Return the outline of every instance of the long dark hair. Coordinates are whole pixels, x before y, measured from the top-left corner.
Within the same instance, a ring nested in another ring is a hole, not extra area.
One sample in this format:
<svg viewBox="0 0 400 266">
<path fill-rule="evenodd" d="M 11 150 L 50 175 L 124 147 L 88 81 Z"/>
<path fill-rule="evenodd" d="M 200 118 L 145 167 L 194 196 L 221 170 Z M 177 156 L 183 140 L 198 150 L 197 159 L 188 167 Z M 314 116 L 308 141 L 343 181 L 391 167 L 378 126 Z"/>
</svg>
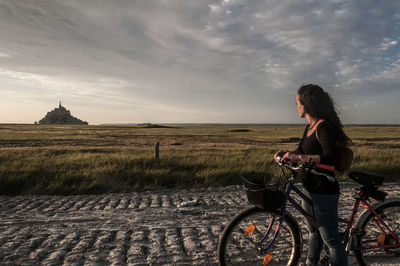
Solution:
<svg viewBox="0 0 400 266">
<path fill-rule="evenodd" d="M 332 97 L 319 86 L 311 84 L 307 84 L 300 87 L 298 91 L 299 99 L 300 102 L 304 107 L 305 112 L 311 116 L 318 119 L 323 119 L 326 121 L 330 122 L 335 129 L 338 143 L 340 145 L 350 146 L 352 143 L 351 139 L 345 134 L 343 130 L 343 126 L 341 122 Z"/>
</svg>

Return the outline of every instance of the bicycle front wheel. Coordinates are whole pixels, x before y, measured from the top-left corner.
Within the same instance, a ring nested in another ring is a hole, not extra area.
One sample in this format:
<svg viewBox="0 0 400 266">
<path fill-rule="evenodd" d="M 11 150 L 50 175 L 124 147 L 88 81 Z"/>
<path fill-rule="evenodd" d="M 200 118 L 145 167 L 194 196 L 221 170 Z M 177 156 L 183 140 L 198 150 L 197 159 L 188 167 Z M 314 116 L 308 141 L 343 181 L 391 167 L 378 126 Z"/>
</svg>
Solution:
<svg viewBox="0 0 400 266">
<path fill-rule="evenodd" d="M 360 235 L 357 239 L 357 248 L 360 249 L 355 251 L 356 258 L 360 265 L 400 265 L 400 245 L 396 240 L 376 217 L 373 213 L 369 213 L 367 217 L 358 229 Z M 383 220 L 384 222 L 395 235 L 400 239 L 400 200 L 396 201 L 391 201 L 384 203 L 375 210 Z"/>
<path fill-rule="evenodd" d="M 257 208 L 251 208 L 237 215 L 226 227 L 220 238 L 218 250 L 219 261 L 220 265 L 262 265 L 264 263 L 275 265 L 296 265 L 301 255 L 301 238 L 299 226 L 289 213 L 287 214 L 281 226 L 277 237 L 268 250 L 263 251 L 273 238 L 276 229 L 279 223 L 280 211 L 269 211 Z M 260 242 L 266 234 L 272 218 L 275 220 L 265 240 L 261 244 Z"/>
</svg>

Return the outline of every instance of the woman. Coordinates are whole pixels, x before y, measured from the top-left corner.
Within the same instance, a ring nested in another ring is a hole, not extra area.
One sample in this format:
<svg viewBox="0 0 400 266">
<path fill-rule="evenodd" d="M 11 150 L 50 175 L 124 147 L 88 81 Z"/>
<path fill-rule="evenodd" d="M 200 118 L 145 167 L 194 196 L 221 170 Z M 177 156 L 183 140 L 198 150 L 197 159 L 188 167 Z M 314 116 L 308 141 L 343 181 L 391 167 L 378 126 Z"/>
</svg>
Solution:
<svg viewBox="0 0 400 266">
<path fill-rule="evenodd" d="M 300 118 L 307 118 L 308 124 L 304 132 L 303 137 L 295 151 L 289 152 L 280 151 L 274 155 L 275 158 L 279 156 L 284 160 L 298 161 L 303 162 L 313 162 L 327 165 L 334 166 L 337 159 L 337 145 L 348 145 L 352 142 L 343 131 L 341 122 L 334 107 L 333 99 L 320 86 L 309 84 L 299 88 L 296 98 L 297 108 Z M 309 246 L 306 265 L 317 265 L 319 260 L 323 242 L 327 245 L 329 252 L 332 265 L 347 265 L 347 255 L 341 242 L 338 230 L 338 213 L 339 185 L 336 179 L 329 179 L 322 175 L 306 174 L 303 179 L 303 184 L 306 190 L 305 194 L 313 200 L 313 208 L 305 202 L 302 203 L 304 209 L 310 213 L 314 213 L 314 217 L 318 225 L 317 230 L 307 219 L 307 226 L 309 231 L 308 246 Z M 328 174 L 334 178 L 334 173 L 328 170 L 318 169 L 318 171 Z"/>
</svg>

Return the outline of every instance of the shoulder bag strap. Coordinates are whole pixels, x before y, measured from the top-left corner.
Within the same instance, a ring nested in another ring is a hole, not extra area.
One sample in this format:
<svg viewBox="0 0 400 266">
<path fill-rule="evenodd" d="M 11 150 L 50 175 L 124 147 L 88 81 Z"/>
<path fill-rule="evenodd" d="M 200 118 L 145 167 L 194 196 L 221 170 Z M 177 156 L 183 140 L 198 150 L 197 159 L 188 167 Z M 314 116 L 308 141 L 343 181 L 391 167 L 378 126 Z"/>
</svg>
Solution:
<svg viewBox="0 0 400 266">
<path fill-rule="evenodd" d="M 315 128 L 316 137 L 319 143 L 321 144 L 318 134 L 318 126 L 319 126 L 318 124 L 316 130 Z"/>
</svg>

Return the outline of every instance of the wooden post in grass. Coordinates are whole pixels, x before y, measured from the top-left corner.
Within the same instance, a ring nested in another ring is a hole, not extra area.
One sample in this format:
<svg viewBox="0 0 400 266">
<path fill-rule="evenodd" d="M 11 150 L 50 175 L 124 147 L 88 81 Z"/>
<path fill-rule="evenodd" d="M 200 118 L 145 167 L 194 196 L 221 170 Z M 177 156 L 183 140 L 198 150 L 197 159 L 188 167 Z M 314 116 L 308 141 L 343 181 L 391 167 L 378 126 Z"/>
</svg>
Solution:
<svg viewBox="0 0 400 266">
<path fill-rule="evenodd" d="M 158 165 L 159 163 L 159 150 L 160 142 L 156 142 L 155 145 L 155 164 Z"/>
</svg>

